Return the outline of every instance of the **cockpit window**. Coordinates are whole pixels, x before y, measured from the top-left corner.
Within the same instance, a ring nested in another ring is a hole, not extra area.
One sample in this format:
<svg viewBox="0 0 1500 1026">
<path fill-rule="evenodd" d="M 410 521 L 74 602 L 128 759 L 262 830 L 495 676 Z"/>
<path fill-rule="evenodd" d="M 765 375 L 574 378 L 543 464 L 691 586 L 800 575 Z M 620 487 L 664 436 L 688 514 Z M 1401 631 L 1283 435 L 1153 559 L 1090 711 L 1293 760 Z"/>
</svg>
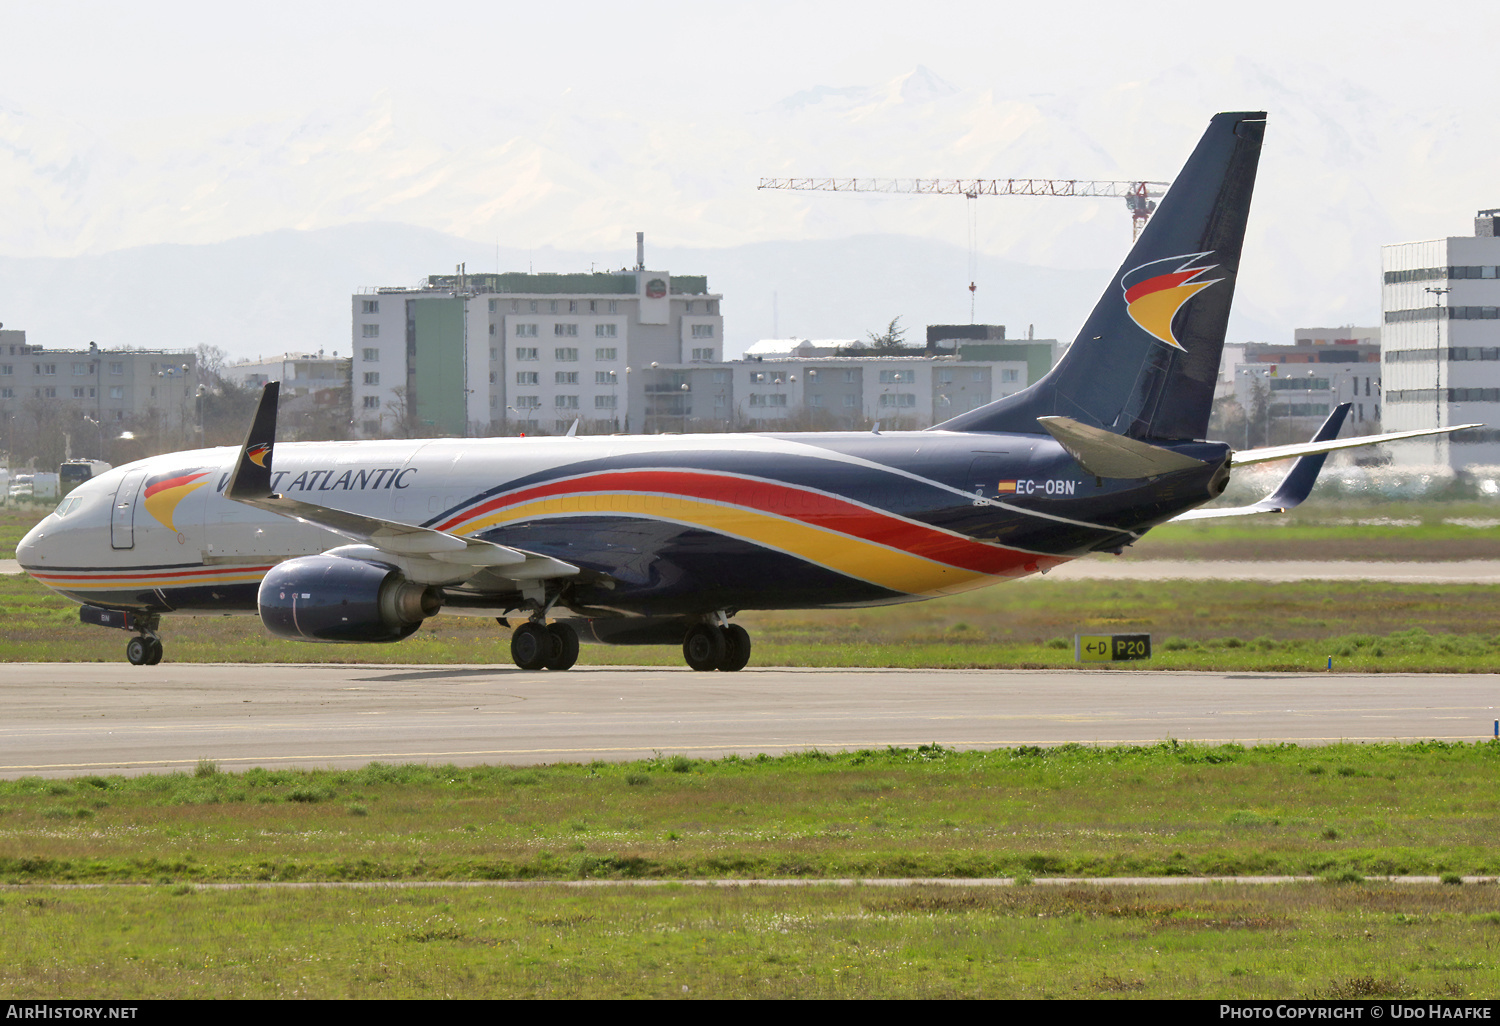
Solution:
<svg viewBox="0 0 1500 1026">
<path fill-rule="evenodd" d="M 82 504 L 82 497 L 71 496 L 62 500 L 54 510 L 54 514 L 59 517 L 65 516 Z"/>
</svg>

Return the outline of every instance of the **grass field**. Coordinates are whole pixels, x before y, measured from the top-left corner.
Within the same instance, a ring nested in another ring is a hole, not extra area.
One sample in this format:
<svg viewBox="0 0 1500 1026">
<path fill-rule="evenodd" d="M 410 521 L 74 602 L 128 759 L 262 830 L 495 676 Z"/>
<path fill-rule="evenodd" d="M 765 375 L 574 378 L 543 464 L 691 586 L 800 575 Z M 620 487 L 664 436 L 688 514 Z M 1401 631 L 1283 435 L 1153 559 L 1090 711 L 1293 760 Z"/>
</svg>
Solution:
<svg viewBox="0 0 1500 1026">
<path fill-rule="evenodd" d="M 347 772 L 223 773 L 207 762 L 194 774 L 0 782 L 0 879 L 20 888 L 0 892 L 0 987 L 8 996 L 241 997 L 773 996 L 778 997 L 1491 997 L 1500 981 L 1500 887 L 1456 881 L 1500 870 L 1496 809 L 1489 795 L 1500 745 L 1206 747 L 1168 744 L 1151 747 L 957 752 L 934 748 L 707 761 L 665 758 L 630 764 L 563 765 L 522 769 L 378 766 Z M 459 881 L 885 876 L 1011 876 L 1034 886 L 788 887 L 606 889 L 458 887 Z M 1301 885 L 1054 886 L 1048 876 L 1298 873 L 1322 878 Z M 432 889 L 214 890 L 220 882 L 443 881 Z M 1373 874 L 1444 874 L 1450 885 L 1361 882 Z M 98 890 L 54 890 L 47 882 L 92 882 Z"/>
<path fill-rule="evenodd" d="M 960 752 L 937 747 L 709 760 L 672 756 L 641 762 L 534 767 L 368 766 L 358 770 L 221 772 L 207 762 L 194 774 L 0 781 L 0 882 L 233 882 L 237 881 L 514 880 L 570 878 L 1135 876 L 1500 874 L 1500 814 L 1491 797 L 1500 743 L 1460 744 L 1212 747 L 1165 742 L 1157 746 L 1028 748 Z"/>
<path fill-rule="evenodd" d="M 746 612 L 738 618 L 755 638 L 752 666 L 852 666 L 921 668 L 1062 667 L 1073 665 L 1072 633 L 1152 633 L 1156 668 L 1220 670 L 1323 670 L 1331 657 L 1336 670 L 1486 672 L 1500 670 L 1500 586 L 1405 585 L 1346 582 L 1275 584 L 1238 582 L 1230 589 L 1215 581 L 1091 582 L 1043 581 L 1001 586 L 924 603 L 861 610 Z M 394 645 L 317 645 L 275 639 L 251 616 L 166 618 L 163 627 L 168 662 L 509 663 L 509 632 L 486 619 L 449 616 L 432 617 L 413 637 Z M 80 624 L 76 605 L 51 593 L 25 576 L 0 576 L 0 603 L 7 621 L 0 643 L 0 661 L 120 661 L 127 634 Z M 681 652 L 673 646 L 583 647 L 582 665 L 681 665 Z"/>
<path fill-rule="evenodd" d="M 1288 514 L 1192 521 L 1156 528 L 1124 553 L 1125 559 L 1334 560 L 1370 561 L 1500 559 L 1500 502 L 1336 502 L 1320 500 L 1315 496 Z"/>
<path fill-rule="evenodd" d="M 107 995 L 119 999 L 164 998 L 1169 998 L 1256 999 L 1493 998 L 1500 980 L 1500 917 L 1495 886 L 1311 884 L 1288 886 L 934 888 L 837 887 L 713 889 L 678 886 L 630 890 L 346 889 L 212 891 L 188 886 L 0 893 L 0 913 L 6 924 L 0 988 L 10 1000 Z"/>
<path fill-rule="evenodd" d="M 1500 886 L 1455 883 L 1463 876 L 1500 874 L 1493 786 L 1500 749 L 1495 743 L 1246 748 L 1165 744 L 1152 747 L 955 752 L 937 748 L 703 761 L 670 756 L 637 763 L 494 768 L 368 766 L 358 771 L 224 773 L 207 760 L 193 774 L 0 782 L 0 989 L 9 997 L 1044 997 L 1353 998 L 1492 997 L 1500 984 Z M 1377 669 L 1500 670 L 1500 588 L 1455 586 L 1040 581 L 898 608 L 747 615 L 760 665 L 1068 666 L 1072 631 L 1151 631 L 1160 665 L 1220 669 Z M 1311 519 L 1307 506 L 1281 526 L 1178 527 L 1152 534 L 1128 558 L 1495 558 L 1490 507 L 1445 505 Z M 506 662 L 506 632 L 487 621 L 439 616 L 401 646 L 313 646 L 270 640 L 252 617 L 168 620 L 169 660 Z M 23 577 L 0 577 L 0 660 L 119 659 L 124 635 L 78 624 L 76 608 Z M 825 879 L 840 877 L 1013 877 L 1034 887 L 699 887 L 666 882 L 681 877 Z M 1057 886 L 1048 877 L 1281 874 L 1319 877 L 1300 885 Z M 679 663 L 670 648 L 584 648 L 584 661 Z M 565 889 L 555 880 L 662 881 L 644 890 Z M 36 519 L 0 514 L 0 550 Z M 1449 885 L 1363 882 L 1376 875 L 1441 875 Z M 262 886 L 319 881 L 371 886 L 282 890 Z M 436 884 L 404 891 L 386 882 Z M 216 890 L 227 881 L 260 889 Z"/>
</svg>

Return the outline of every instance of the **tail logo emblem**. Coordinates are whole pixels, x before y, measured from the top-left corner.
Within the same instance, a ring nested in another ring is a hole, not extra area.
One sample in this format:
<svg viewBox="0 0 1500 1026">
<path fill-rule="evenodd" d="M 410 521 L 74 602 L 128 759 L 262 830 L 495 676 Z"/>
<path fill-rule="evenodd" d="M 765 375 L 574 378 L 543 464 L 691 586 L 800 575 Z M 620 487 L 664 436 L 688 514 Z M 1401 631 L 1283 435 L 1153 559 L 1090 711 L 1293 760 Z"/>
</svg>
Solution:
<svg viewBox="0 0 1500 1026">
<path fill-rule="evenodd" d="M 207 483 L 208 471 L 173 474 L 149 481 L 144 491 L 144 507 L 161 524 L 174 532 L 178 531 L 174 521 L 174 512 L 184 498 Z"/>
<path fill-rule="evenodd" d="M 1180 309 L 1194 294 L 1224 279 L 1197 280 L 1219 265 L 1201 263 L 1213 253 L 1209 252 L 1179 255 L 1141 265 L 1127 272 L 1121 280 L 1129 316 L 1146 332 L 1174 349 L 1185 352 L 1172 330 L 1173 319 Z"/>
<path fill-rule="evenodd" d="M 271 443 L 261 443 L 250 447 L 245 454 L 255 465 L 264 468 L 266 459 L 269 457 L 272 447 Z"/>
</svg>

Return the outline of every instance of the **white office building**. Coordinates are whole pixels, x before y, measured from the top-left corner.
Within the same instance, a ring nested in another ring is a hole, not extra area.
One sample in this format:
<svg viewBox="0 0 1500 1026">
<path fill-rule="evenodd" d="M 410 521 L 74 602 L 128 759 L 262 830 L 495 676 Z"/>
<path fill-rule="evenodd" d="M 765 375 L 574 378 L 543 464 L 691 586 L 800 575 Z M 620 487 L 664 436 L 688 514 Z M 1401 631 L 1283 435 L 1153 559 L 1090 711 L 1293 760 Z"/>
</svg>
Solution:
<svg viewBox="0 0 1500 1026">
<path fill-rule="evenodd" d="M 312 395 L 321 392 L 340 389 L 349 385 L 350 361 L 334 352 L 330 357 L 321 351 L 317 353 L 285 353 L 275 357 L 241 361 L 224 367 L 221 376 L 239 386 L 256 389 L 271 381 L 281 381 L 280 395 L 284 399 Z"/>
<path fill-rule="evenodd" d="M 708 396 L 694 401 L 693 415 L 730 422 L 747 430 L 850 430 L 877 424 L 890 429 L 923 429 L 1024 389 L 1051 367 L 1060 349 L 1052 339 L 1006 344 L 959 345 L 957 351 L 927 356 L 918 346 L 908 355 L 811 355 L 759 356 L 699 372 L 700 384 L 687 377 L 694 393 L 706 389 Z M 1028 350 L 1036 352 L 1041 359 L 1028 359 Z"/>
<path fill-rule="evenodd" d="M 368 289 L 352 297 L 352 405 L 356 430 L 365 437 L 426 434 L 461 436 L 566 432 L 576 419 L 590 433 L 646 430 L 647 411 L 664 387 L 660 368 L 713 363 L 722 360 L 723 326 L 719 295 L 709 293 L 706 277 L 675 275 L 638 266 L 635 270 L 581 274 L 465 274 L 430 276 L 417 288 L 391 287 Z"/>
<path fill-rule="evenodd" d="M 1500 465 L 1500 288 L 1500 210 L 1484 210 L 1477 215 L 1475 235 L 1383 246 L 1382 335 L 1383 428 L 1389 432 L 1465 423 L 1482 423 L 1479 430 L 1391 446 L 1397 465 L 1441 464 L 1457 469 L 1476 464 Z"/>
</svg>

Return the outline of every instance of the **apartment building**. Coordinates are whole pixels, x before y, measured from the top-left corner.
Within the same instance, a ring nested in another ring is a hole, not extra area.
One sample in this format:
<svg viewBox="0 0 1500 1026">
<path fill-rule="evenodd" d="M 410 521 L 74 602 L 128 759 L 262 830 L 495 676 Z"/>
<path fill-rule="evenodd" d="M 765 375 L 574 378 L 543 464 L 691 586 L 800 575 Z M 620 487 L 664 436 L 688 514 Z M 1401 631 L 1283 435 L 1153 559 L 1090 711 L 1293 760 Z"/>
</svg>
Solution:
<svg viewBox="0 0 1500 1026">
<path fill-rule="evenodd" d="M 646 430 L 850 430 L 879 424 L 891 430 L 928 427 L 1018 391 L 1047 372 L 1063 350 L 1054 339 L 1004 342 L 1001 334 L 967 339 L 943 339 L 941 344 L 874 349 L 856 340 L 762 340 L 749 347 L 743 360 L 709 365 L 664 365 L 650 369 Z"/>
<path fill-rule="evenodd" d="M 645 431 L 647 408 L 658 397 L 663 366 L 690 367 L 723 359 L 722 297 L 709 291 L 706 277 L 637 269 L 575 274 L 518 273 L 431 275 L 417 288 L 387 287 L 364 290 L 352 297 L 352 404 L 356 430 L 364 436 L 437 434 L 461 436 L 567 431 L 576 419 L 589 431 Z"/>
<path fill-rule="evenodd" d="M 146 436 L 163 443 L 191 444 L 196 428 L 197 355 L 193 351 L 104 349 L 91 342 L 87 349 L 63 350 L 28 344 L 24 330 L 0 329 L 0 446 L 15 457 L 44 452 L 47 462 L 55 462 L 53 449 L 78 457 L 106 458 L 122 433 Z"/>
</svg>

